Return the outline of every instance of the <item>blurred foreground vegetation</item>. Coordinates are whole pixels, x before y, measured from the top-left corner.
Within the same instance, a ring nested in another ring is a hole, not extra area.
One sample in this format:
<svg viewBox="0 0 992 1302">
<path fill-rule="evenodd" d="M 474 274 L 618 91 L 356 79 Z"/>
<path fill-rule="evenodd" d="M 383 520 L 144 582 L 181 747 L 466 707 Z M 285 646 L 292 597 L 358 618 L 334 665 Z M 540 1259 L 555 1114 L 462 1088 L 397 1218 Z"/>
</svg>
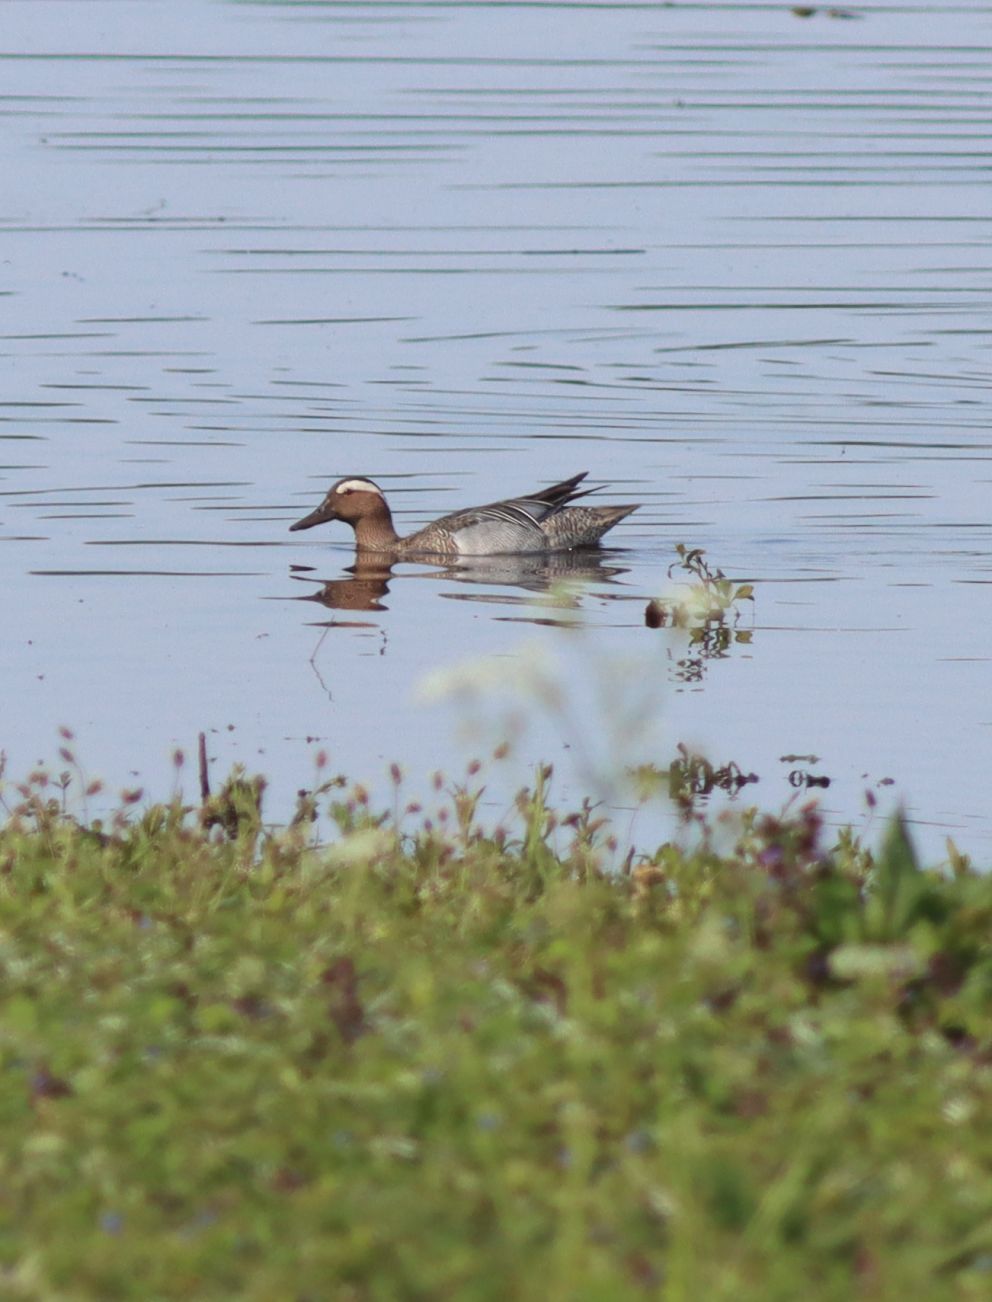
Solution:
<svg viewBox="0 0 992 1302">
<path fill-rule="evenodd" d="M 339 834 L 329 847 L 313 846 L 308 796 L 293 827 L 268 834 L 258 819 L 259 785 L 237 779 L 197 810 L 129 803 L 106 825 L 70 816 L 43 773 L 11 788 L 0 838 L 0 1296 L 30 1299 L 599 1299 L 989 1298 L 992 1290 L 992 881 L 955 854 L 942 871 L 921 871 L 899 821 L 873 858 L 848 834 L 826 848 L 813 805 L 781 817 L 747 814 L 720 851 L 705 830 L 692 853 L 670 845 L 606 871 L 605 830 L 588 807 L 569 817 L 552 812 L 543 771 L 504 830 L 485 834 L 475 821 L 479 790 L 465 784 L 439 792 L 440 812 L 375 813 L 363 789 L 327 786 Z"/>
</svg>

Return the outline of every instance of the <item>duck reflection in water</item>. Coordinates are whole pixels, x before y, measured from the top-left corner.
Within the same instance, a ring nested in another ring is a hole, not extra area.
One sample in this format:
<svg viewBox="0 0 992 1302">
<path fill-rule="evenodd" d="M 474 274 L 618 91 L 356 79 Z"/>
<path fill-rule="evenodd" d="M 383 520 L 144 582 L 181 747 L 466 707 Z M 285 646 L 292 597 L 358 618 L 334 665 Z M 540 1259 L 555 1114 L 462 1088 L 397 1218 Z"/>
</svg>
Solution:
<svg viewBox="0 0 992 1302">
<path fill-rule="evenodd" d="M 382 603 L 393 580 L 420 579 L 497 588 L 516 587 L 533 594 L 554 593 L 553 607 L 576 609 L 580 606 L 582 593 L 568 590 L 575 584 L 613 584 L 628 569 L 610 562 L 609 553 L 587 550 L 468 558 L 436 568 L 397 572 L 395 561 L 388 556 L 360 553 L 341 577 L 323 581 L 317 591 L 302 598 L 337 610 L 382 611 L 389 608 Z M 442 591 L 441 595 L 452 599 L 507 604 L 527 600 L 504 593 Z M 291 577 L 306 582 L 319 582 L 295 566 Z M 535 612 L 534 622 L 547 622 Z"/>
</svg>

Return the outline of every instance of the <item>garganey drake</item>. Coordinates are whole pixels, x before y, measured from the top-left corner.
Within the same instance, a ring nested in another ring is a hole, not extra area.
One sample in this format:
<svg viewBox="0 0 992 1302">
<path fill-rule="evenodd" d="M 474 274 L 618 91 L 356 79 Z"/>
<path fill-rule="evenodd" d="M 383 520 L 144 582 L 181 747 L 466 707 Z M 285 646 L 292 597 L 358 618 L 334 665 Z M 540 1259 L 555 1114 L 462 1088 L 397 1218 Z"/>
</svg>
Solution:
<svg viewBox="0 0 992 1302">
<path fill-rule="evenodd" d="M 640 505 L 574 506 L 569 504 L 596 490 L 579 488 L 588 471 L 523 497 L 456 511 L 403 538 L 394 529 L 390 510 L 380 486 L 365 478 L 345 478 L 334 484 L 315 511 L 290 526 L 291 531 L 307 529 L 331 520 L 343 520 L 352 526 L 358 551 L 405 555 L 486 556 L 566 550 L 596 544 L 606 532 Z"/>
</svg>

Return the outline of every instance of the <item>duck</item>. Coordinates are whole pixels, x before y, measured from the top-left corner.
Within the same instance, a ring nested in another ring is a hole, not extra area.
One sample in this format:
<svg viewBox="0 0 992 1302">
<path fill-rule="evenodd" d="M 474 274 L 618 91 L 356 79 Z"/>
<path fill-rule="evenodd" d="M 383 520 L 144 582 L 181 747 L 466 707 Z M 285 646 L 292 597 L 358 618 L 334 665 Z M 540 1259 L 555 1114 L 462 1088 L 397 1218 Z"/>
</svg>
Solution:
<svg viewBox="0 0 992 1302">
<path fill-rule="evenodd" d="M 353 527 L 357 552 L 389 553 L 394 556 L 438 555 L 443 557 L 486 556 L 563 551 L 596 545 L 603 535 L 642 504 L 572 506 L 573 502 L 597 490 L 581 487 L 589 472 L 582 472 L 564 481 L 523 496 L 456 511 L 403 538 L 396 531 L 384 492 L 371 478 L 346 477 L 333 484 L 318 508 L 290 526 L 290 531 L 305 530 L 332 520 L 342 520 Z"/>
</svg>

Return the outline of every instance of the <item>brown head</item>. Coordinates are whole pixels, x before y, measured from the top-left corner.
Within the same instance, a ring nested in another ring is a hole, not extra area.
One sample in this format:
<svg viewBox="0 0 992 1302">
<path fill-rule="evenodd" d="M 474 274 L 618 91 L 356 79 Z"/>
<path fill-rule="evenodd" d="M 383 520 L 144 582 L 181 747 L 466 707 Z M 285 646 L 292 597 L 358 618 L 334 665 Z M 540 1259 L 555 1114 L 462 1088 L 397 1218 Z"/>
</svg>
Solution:
<svg viewBox="0 0 992 1302">
<path fill-rule="evenodd" d="M 392 525 L 391 514 L 381 489 L 373 481 L 363 478 L 345 478 L 332 485 L 321 504 L 311 513 L 290 526 L 290 531 L 304 530 L 332 520 L 341 520 L 350 524 L 355 531 L 359 544 L 366 540 L 370 543 L 395 540 L 396 535 Z"/>
</svg>

